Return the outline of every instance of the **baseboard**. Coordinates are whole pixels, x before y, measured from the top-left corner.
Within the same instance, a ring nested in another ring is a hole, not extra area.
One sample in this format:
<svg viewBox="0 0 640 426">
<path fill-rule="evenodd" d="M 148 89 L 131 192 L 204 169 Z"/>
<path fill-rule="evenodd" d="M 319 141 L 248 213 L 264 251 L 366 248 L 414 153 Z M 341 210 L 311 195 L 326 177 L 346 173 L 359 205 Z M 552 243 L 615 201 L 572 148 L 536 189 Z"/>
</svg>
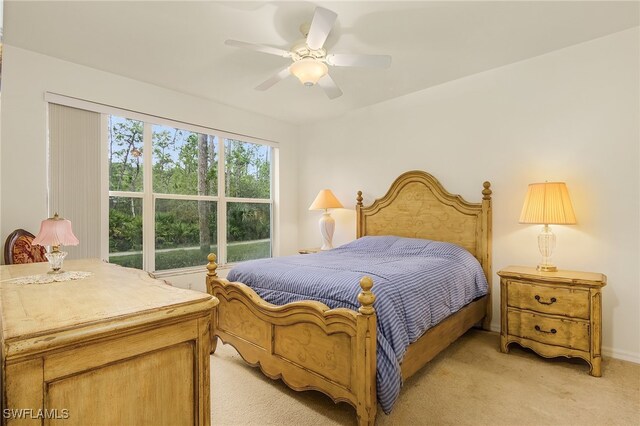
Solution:
<svg viewBox="0 0 640 426">
<path fill-rule="evenodd" d="M 610 357 L 615 359 L 622 360 L 635 363 L 640 365 L 640 353 L 638 353 L 616 349 L 608 347 L 602 347 L 602 352 L 605 357 Z M 495 323 L 492 323 L 489 330 L 500 333 L 500 325 Z"/>
<path fill-rule="evenodd" d="M 604 356 L 635 363 L 640 365 L 640 354 L 628 351 L 625 351 L 608 347 L 603 347 L 602 352 Z"/>
</svg>

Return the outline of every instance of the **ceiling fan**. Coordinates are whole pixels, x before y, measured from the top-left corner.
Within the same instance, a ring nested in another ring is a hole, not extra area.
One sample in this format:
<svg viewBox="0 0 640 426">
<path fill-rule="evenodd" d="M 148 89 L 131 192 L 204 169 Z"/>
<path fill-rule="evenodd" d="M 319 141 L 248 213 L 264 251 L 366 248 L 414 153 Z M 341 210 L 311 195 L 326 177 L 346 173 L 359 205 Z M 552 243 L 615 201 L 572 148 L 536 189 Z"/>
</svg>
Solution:
<svg viewBox="0 0 640 426">
<path fill-rule="evenodd" d="M 255 90 L 266 90 L 293 73 L 305 86 L 312 86 L 316 84 L 322 88 L 331 100 L 342 95 L 342 91 L 328 73 L 328 66 L 350 67 L 387 68 L 391 65 L 391 56 L 385 55 L 339 54 L 328 54 L 323 46 L 337 17 L 336 12 L 320 7 L 316 7 L 311 24 L 302 24 L 300 30 L 305 38 L 297 41 L 289 51 L 271 46 L 244 42 L 235 40 L 226 40 L 225 45 L 239 47 L 292 59 L 292 63 L 256 87 Z"/>
</svg>

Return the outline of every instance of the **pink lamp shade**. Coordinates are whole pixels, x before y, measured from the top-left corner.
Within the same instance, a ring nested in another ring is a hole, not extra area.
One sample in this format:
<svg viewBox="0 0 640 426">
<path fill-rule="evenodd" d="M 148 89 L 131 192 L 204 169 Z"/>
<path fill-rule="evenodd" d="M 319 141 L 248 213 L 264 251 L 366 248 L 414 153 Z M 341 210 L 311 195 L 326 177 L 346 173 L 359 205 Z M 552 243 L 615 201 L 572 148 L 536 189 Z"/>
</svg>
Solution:
<svg viewBox="0 0 640 426">
<path fill-rule="evenodd" d="M 79 241 L 72 231 L 71 221 L 60 217 L 56 213 L 54 217 L 46 219 L 41 222 L 41 228 L 32 244 L 44 246 L 78 245 Z"/>
</svg>

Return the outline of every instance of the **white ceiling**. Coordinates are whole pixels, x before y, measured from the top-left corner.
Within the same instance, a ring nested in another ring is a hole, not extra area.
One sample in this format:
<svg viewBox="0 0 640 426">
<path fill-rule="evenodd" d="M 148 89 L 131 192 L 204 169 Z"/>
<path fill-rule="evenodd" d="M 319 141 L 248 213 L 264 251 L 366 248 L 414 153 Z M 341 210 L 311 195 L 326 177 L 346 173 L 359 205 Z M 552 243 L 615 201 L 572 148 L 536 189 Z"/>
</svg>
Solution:
<svg viewBox="0 0 640 426">
<path fill-rule="evenodd" d="M 469 75 L 518 61 L 639 25 L 638 2 L 480 2 L 397 2 L 210 2 L 131 2 L 59 1 L 29 2 L 5 1 L 4 36 L 8 44 L 259 113 L 292 123 L 308 123 L 334 117 L 349 111 Z M 254 91 L 254 87 L 288 64 L 287 59 L 223 45 L 227 38 L 288 48 L 300 35 L 297 27 L 310 19 L 317 4 L 338 12 L 338 20 L 325 46 L 332 53 L 392 54 L 394 60 L 390 69 L 331 68 L 330 72 L 345 95 L 330 101 L 318 87 L 306 88 L 292 76 L 265 92 Z"/>
</svg>

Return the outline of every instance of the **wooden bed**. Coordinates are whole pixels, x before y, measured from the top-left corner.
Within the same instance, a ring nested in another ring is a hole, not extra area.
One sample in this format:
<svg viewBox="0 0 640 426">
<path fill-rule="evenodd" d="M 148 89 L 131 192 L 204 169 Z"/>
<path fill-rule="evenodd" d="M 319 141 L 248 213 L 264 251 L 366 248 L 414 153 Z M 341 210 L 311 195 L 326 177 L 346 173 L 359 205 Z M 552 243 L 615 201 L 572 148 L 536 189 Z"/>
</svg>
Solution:
<svg viewBox="0 0 640 426">
<path fill-rule="evenodd" d="M 335 402 L 344 401 L 355 407 L 359 425 L 374 425 L 377 408 L 376 383 L 376 340 L 375 285 L 369 277 L 360 280 L 361 291 L 358 296 L 361 307 L 356 311 L 342 308 L 330 309 L 320 302 L 304 301 L 278 306 L 266 302 L 245 284 L 228 281 L 217 276 L 216 256 L 212 254 L 208 257 L 207 291 L 221 301 L 212 314 L 213 354 L 219 337 L 225 344 L 231 344 L 250 365 L 259 366 L 269 378 L 281 379 L 294 390 L 318 390 L 330 396 Z M 403 380 L 408 378 L 475 324 L 480 324 L 488 330 L 491 318 L 491 195 L 490 182 L 484 182 L 481 203 L 471 203 L 446 191 L 434 177 L 423 171 L 409 171 L 398 177 L 385 195 L 368 206 L 363 206 L 362 191 L 358 192 L 356 208 L 358 238 L 369 235 L 390 235 L 452 242 L 465 248 L 479 260 L 489 283 L 489 294 L 472 302 L 430 329 L 408 348 L 401 367 Z"/>
</svg>

